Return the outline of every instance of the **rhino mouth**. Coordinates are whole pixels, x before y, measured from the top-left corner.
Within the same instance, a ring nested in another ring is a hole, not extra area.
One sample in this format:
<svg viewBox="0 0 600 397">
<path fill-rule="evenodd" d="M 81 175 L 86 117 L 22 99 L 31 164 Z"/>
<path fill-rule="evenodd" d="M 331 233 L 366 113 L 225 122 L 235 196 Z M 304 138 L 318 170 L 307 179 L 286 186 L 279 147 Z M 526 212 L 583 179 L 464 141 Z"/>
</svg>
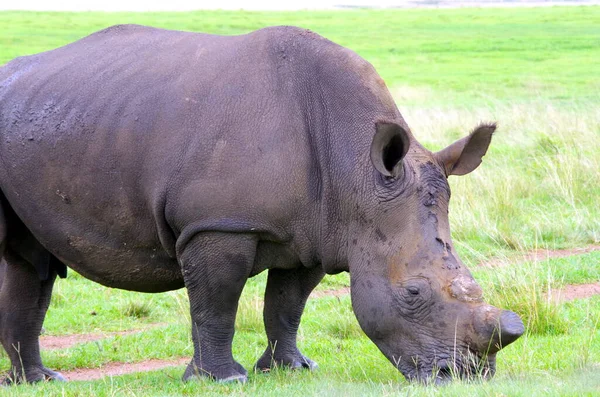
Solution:
<svg viewBox="0 0 600 397">
<path fill-rule="evenodd" d="M 399 369 L 409 381 L 418 383 L 427 384 L 443 385 L 456 380 L 461 380 L 471 382 L 481 381 L 490 379 L 494 376 L 496 369 L 495 354 L 483 357 L 470 352 L 458 358 L 446 357 L 438 357 L 428 364 L 424 363 L 403 368 L 399 365 Z"/>
</svg>

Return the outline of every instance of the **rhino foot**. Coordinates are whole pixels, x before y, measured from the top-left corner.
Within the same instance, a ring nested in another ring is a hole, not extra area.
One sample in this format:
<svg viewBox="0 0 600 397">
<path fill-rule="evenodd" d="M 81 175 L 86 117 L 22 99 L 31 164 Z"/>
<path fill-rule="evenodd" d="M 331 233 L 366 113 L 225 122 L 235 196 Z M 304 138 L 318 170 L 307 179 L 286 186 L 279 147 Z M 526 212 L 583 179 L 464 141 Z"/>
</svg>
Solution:
<svg viewBox="0 0 600 397">
<path fill-rule="evenodd" d="M 318 364 L 315 362 L 304 356 L 299 351 L 295 354 L 291 354 L 280 356 L 276 354 L 273 356 L 268 349 L 258 361 L 255 366 L 256 371 L 269 372 L 272 368 L 283 367 L 295 370 L 298 369 L 303 369 L 314 370 L 318 368 Z"/>
<path fill-rule="evenodd" d="M 20 371 L 10 371 L 0 383 L 3 386 L 25 383 L 32 383 L 54 381 L 66 382 L 68 380 L 63 375 L 58 372 L 53 371 L 45 367 L 41 366 L 41 367 L 32 368 L 25 371 L 25 375 Z"/>
<path fill-rule="evenodd" d="M 210 378 L 222 383 L 238 382 L 245 383 L 247 380 L 247 371 L 238 363 L 234 361 L 232 365 L 213 367 L 203 364 L 198 365 L 193 359 L 192 361 L 187 367 L 182 380 L 187 381 L 204 378 Z"/>
</svg>

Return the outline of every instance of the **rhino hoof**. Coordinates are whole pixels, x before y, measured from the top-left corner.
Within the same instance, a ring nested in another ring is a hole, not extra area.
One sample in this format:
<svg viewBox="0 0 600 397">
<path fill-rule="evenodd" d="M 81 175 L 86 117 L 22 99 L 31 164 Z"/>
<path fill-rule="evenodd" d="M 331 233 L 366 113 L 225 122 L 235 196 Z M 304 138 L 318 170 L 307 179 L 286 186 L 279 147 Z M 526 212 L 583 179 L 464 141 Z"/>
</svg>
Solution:
<svg viewBox="0 0 600 397">
<path fill-rule="evenodd" d="M 44 367 L 40 368 L 35 368 L 35 369 L 26 371 L 26 375 L 24 376 L 20 374 L 16 375 L 16 374 L 12 372 L 7 375 L 0 383 L 1 386 L 7 386 L 17 384 L 26 383 L 49 382 L 51 381 L 66 382 L 67 380 L 63 375 L 58 372 L 56 372 Z"/>
<path fill-rule="evenodd" d="M 291 366 L 289 366 L 293 369 L 307 369 L 311 371 L 315 370 L 318 368 L 318 364 L 315 362 L 305 357 L 303 357 L 299 360 L 295 360 Z"/>
<path fill-rule="evenodd" d="M 294 370 L 307 369 L 311 371 L 315 370 L 319 367 L 317 363 L 307 358 L 300 354 L 299 357 L 292 357 L 294 358 L 287 357 L 282 359 L 268 358 L 264 356 L 259 360 L 255 366 L 255 370 L 262 372 L 269 372 L 273 368 L 281 367 L 288 368 Z"/>
<path fill-rule="evenodd" d="M 235 383 L 237 382 L 242 383 L 246 383 L 247 381 L 247 376 L 245 375 L 240 374 L 238 375 L 233 375 L 223 379 L 217 379 L 218 384 L 219 383 Z"/>
<path fill-rule="evenodd" d="M 42 372 L 43 372 L 44 376 L 44 381 L 52 381 L 67 382 L 67 378 L 62 375 L 61 373 L 50 370 L 46 368 L 44 368 Z"/>
<path fill-rule="evenodd" d="M 192 362 L 188 365 L 182 379 L 185 381 L 195 380 L 205 378 L 210 378 L 220 383 L 231 383 L 236 382 L 245 383 L 247 380 L 247 372 L 240 364 L 236 362 L 230 367 L 221 367 L 213 369 L 208 369 L 208 367 L 204 365 L 199 366 Z"/>
</svg>

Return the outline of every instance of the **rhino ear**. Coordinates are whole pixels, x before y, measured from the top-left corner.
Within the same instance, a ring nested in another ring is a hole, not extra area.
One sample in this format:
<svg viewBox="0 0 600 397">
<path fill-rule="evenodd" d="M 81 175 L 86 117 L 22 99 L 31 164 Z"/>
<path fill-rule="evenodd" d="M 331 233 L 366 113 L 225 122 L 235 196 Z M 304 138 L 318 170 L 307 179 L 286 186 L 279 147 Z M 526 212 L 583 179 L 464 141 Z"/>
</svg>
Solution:
<svg viewBox="0 0 600 397">
<path fill-rule="evenodd" d="M 371 145 L 370 156 L 372 163 L 376 170 L 385 176 L 392 177 L 396 177 L 400 172 L 402 168 L 402 160 L 406 154 L 410 145 L 410 141 L 407 132 L 400 126 L 394 123 L 384 122 L 376 122 L 376 131 Z"/>
<path fill-rule="evenodd" d="M 457 141 L 434 155 L 438 162 L 444 166 L 447 176 L 452 175 L 464 175 L 469 173 L 476 169 L 482 162 L 482 158 L 486 153 L 496 127 L 495 123 L 483 123 L 476 127 L 470 135 Z"/>
</svg>

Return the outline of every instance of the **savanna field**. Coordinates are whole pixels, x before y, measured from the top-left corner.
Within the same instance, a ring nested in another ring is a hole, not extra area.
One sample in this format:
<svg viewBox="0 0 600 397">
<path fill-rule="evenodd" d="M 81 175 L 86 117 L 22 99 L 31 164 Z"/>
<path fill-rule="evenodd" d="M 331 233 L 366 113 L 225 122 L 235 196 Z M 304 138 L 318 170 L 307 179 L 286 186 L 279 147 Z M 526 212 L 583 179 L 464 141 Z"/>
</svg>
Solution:
<svg viewBox="0 0 600 397">
<path fill-rule="evenodd" d="M 525 396 L 549 395 L 586 396 L 600 395 L 600 295 L 589 293 L 600 282 L 600 7 L 553 7 L 549 8 L 410 10 L 358 10 L 295 12 L 79 13 L 0 12 L 0 65 L 18 56 L 54 49 L 115 23 L 136 23 L 172 29 L 233 35 L 272 25 L 295 25 L 308 28 L 358 53 L 373 64 L 387 84 L 415 137 L 431 150 L 439 150 L 463 136 L 480 121 L 498 121 L 499 128 L 481 167 L 466 177 L 451 177 L 450 221 L 455 247 L 482 287 L 488 303 L 517 312 L 526 324 L 526 334 L 498 354 L 497 376 L 490 382 L 455 383 L 442 387 L 410 385 L 361 331 L 351 309 L 347 274 L 327 277 L 307 304 L 299 333 L 298 347 L 321 366 L 316 372 L 276 370 L 269 374 L 250 373 L 248 384 L 221 384 L 205 381 L 183 383 L 180 378 L 193 351 L 186 291 L 152 295 L 109 289 L 86 280 L 71 270 L 66 280 L 58 280 L 45 324 L 42 356 L 46 366 L 77 378 L 77 373 L 97 373 L 128 364 L 171 366 L 149 372 L 137 372 L 94 380 L 0 388 L 1 396 L 154 396 L 177 395 L 356 395 Z M 239 305 L 233 356 L 249 371 L 266 346 L 262 315 L 262 298 L 267 272 L 249 280 Z M 567 291 L 586 283 L 588 292 L 565 300 Z M 9 369 L 8 356 L 0 353 L 0 368 Z M 49 343 L 68 335 L 72 343 Z"/>
</svg>

